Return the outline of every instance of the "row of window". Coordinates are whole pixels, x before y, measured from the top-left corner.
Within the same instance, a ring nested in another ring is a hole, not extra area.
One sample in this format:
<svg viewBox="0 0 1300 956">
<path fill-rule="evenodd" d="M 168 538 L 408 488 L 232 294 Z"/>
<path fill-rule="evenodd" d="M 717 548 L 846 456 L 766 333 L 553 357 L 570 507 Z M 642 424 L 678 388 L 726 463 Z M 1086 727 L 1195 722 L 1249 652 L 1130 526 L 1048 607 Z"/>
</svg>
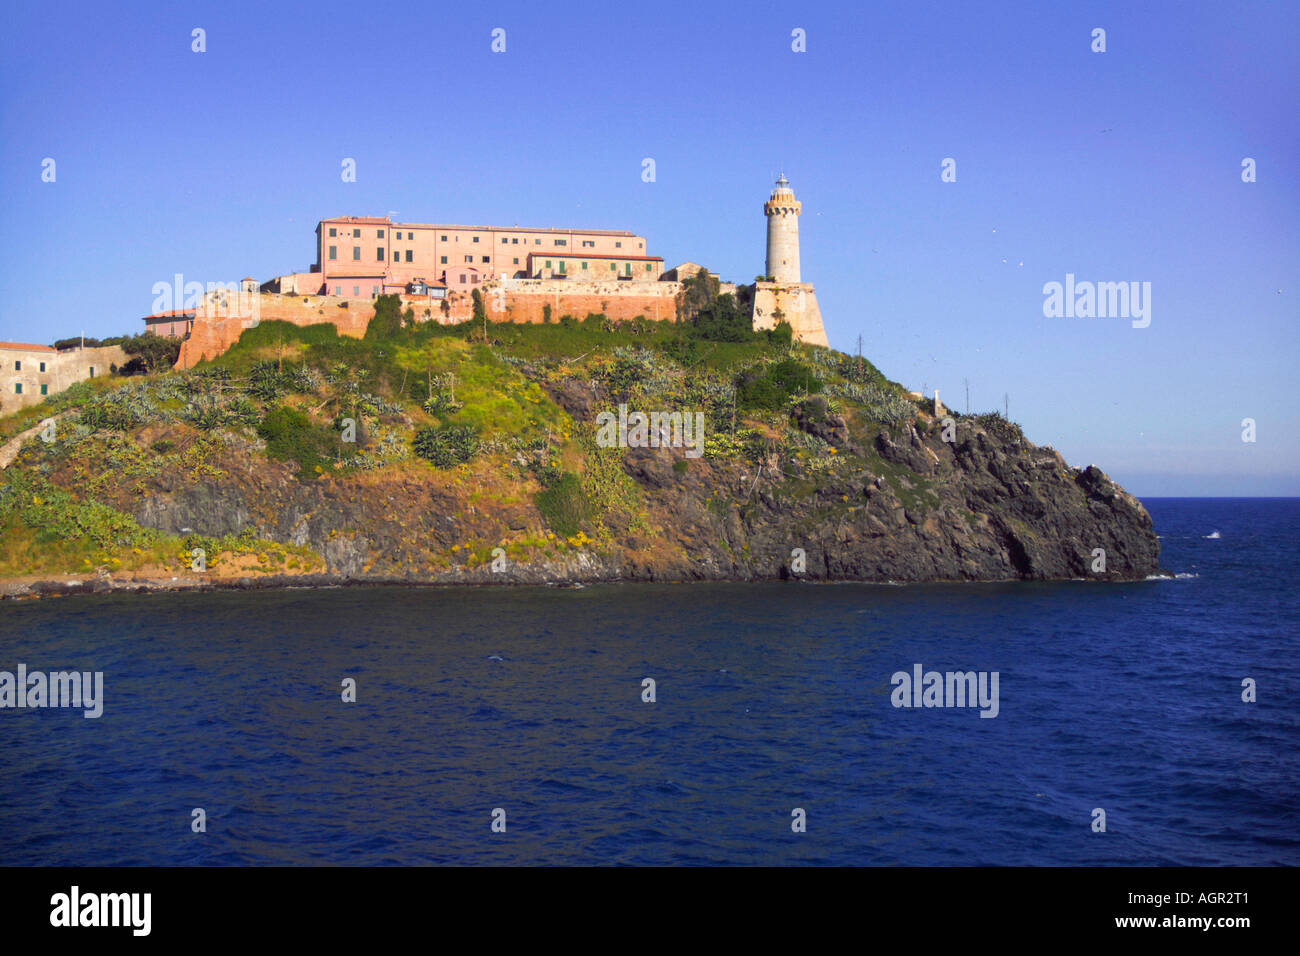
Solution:
<svg viewBox="0 0 1300 956">
<path fill-rule="evenodd" d="M 330 246 L 328 256 L 329 260 L 337 260 L 337 246 Z M 353 247 L 353 261 L 361 261 L 360 247 Z M 377 261 L 384 261 L 384 251 L 383 247 L 376 247 Z M 409 249 L 405 251 L 405 262 L 413 263 L 413 251 Z M 394 250 L 392 262 L 401 262 L 401 250 Z M 470 255 L 464 255 L 464 262 L 468 264 L 474 264 L 474 257 Z M 440 265 L 448 265 L 448 257 L 444 255 L 440 257 Z M 489 256 L 481 256 L 481 264 L 489 264 L 491 260 Z M 514 257 L 511 264 L 518 266 L 520 262 L 520 258 Z M 584 261 L 581 265 L 582 270 L 588 269 L 588 263 Z M 646 271 L 652 271 L 652 265 L 647 263 L 645 267 Z M 617 272 L 617 266 L 611 262 L 610 269 Z M 546 268 L 551 268 L 551 260 L 546 260 Z M 564 263 L 561 262 L 560 270 L 564 272 Z M 631 268 L 628 264 L 629 273 Z"/>
<path fill-rule="evenodd" d="M 566 260 L 560 260 L 558 270 L 562 274 L 566 273 Z M 631 263 L 624 263 L 625 269 L 625 274 L 631 275 L 632 266 Z M 552 269 L 552 260 L 545 260 L 545 269 Z M 617 271 L 618 267 L 616 263 L 611 262 L 609 265 L 611 271 Z M 585 261 L 581 261 L 581 270 L 588 270 L 588 263 Z M 652 271 L 652 264 L 649 263 L 645 264 L 645 271 Z"/>
<path fill-rule="evenodd" d="M 352 248 L 352 261 L 361 261 L 361 249 L 358 245 Z M 337 260 L 337 246 L 331 245 L 328 249 L 328 260 Z M 377 261 L 384 261 L 386 251 L 381 247 L 376 247 Z M 393 250 L 393 262 L 401 261 L 402 250 Z M 405 262 L 413 262 L 413 250 L 407 249 L 405 253 Z M 445 257 L 442 258 L 445 264 Z"/>
<path fill-rule="evenodd" d="M 17 381 L 14 385 L 14 394 L 23 394 L 23 384 Z M 48 394 L 48 384 L 42 383 L 39 386 L 39 394 L 43 396 Z M 95 377 L 95 367 L 91 366 L 88 370 L 90 378 Z M 15 361 L 15 371 L 19 370 L 20 363 Z M 45 370 L 45 363 L 41 363 L 41 371 Z"/>
<path fill-rule="evenodd" d="M 501 244 L 519 244 L 519 239 L 502 237 Z M 582 247 L 587 248 L 595 248 L 595 240 L 582 240 Z M 567 246 L 567 239 L 554 239 L 554 246 L 559 247 Z M 330 227 L 328 233 L 329 237 L 337 237 L 338 231 L 336 227 Z M 354 228 L 351 235 L 355 238 L 361 238 L 361 229 Z M 408 231 L 405 236 L 408 241 L 414 241 L 414 233 Z M 376 229 L 377 238 L 384 238 L 384 229 Z M 394 236 L 398 240 L 403 240 L 403 231 L 397 231 Z M 480 236 L 472 236 L 472 243 L 480 243 Z M 440 241 L 448 242 L 448 235 L 440 235 Z M 615 241 L 615 248 L 622 248 L 622 241 Z M 538 238 L 534 240 L 534 245 L 542 245 L 542 240 Z M 642 245 L 638 243 L 638 249 Z"/>
<path fill-rule="evenodd" d="M 22 362 L 19 360 L 14 360 L 14 371 L 22 371 Z M 42 360 L 39 364 L 39 372 L 45 373 L 46 369 L 46 363 Z"/>
</svg>

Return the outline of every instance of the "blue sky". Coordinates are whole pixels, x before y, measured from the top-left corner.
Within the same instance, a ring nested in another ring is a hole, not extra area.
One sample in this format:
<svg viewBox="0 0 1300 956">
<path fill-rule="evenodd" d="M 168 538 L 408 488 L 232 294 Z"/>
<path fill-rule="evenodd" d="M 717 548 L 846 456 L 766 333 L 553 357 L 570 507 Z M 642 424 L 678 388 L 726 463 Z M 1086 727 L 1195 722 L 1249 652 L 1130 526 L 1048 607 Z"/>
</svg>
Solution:
<svg viewBox="0 0 1300 956">
<path fill-rule="evenodd" d="M 1057 447 L 1073 465 L 1096 463 L 1138 495 L 1300 495 L 1300 414 L 1295 399 L 1300 283 L 1300 4 L 1077 3 L 674 4 L 388 4 L 322 3 L 30 4 L 9 10 L 0 43 L 0 284 L 0 339 L 45 342 L 82 331 L 97 336 L 140 330 L 157 281 L 261 279 L 310 266 L 315 221 L 328 215 L 386 215 L 410 221 L 627 228 L 647 235 L 651 254 L 701 262 L 730 279 L 749 281 L 764 268 L 763 202 L 782 165 L 801 203 L 803 279 L 814 282 L 832 346 L 866 353 L 888 376 L 964 409 L 967 380 L 972 411 L 1008 406 L 1033 441 Z M 1151 282 L 1151 326 L 1136 330 L 1127 319 L 1044 318 L 1044 282 L 1078 280 Z M 506 29 L 506 53 L 490 52 L 492 28 Z M 357 182 L 341 182 L 342 158 L 356 159 Z M 956 159 L 957 182 L 940 182 L 941 161 Z M 1241 182 L 1242 158 L 1256 160 L 1257 182 Z M 1243 443 L 1241 419 L 1256 419 L 1257 442 Z M 191 52 L 193 28 L 206 30 L 207 52 Z M 1106 53 L 1091 52 L 1091 32 L 1106 29 Z M 56 182 L 41 182 L 43 158 L 56 159 Z M 791 51 L 793 29 L 806 30 L 806 53 Z M 655 159 L 656 182 L 642 182 L 642 159 Z"/>
</svg>

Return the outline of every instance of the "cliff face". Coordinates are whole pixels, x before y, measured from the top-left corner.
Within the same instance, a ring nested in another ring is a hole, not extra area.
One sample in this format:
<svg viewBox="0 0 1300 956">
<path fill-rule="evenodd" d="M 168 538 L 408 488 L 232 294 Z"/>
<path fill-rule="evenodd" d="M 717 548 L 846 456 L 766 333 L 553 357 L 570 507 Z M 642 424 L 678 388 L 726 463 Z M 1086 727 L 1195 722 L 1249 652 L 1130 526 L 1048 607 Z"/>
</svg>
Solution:
<svg viewBox="0 0 1300 956">
<path fill-rule="evenodd" d="M 290 341 L 294 326 L 255 329 L 232 351 L 227 365 L 142 380 L 99 391 L 60 412 L 56 441 L 20 437 L 22 451 L 0 478 L 0 570 L 10 594 L 49 592 L 80 576 L 93 589 L 372 581 L 495 583 L 551 583 L 608 580 L 776 580 L 851 581 L 1138 580 L 1159 572 L 1159 544 L 1145 509 L 1097 468 L 1074 469 L 997 415 L 933 417 L 861 359 L 757 336 L 733 344 L 693 346 L 667 329 L 630 332 L 603 321 L 581 328 L 497 327 L 503 341 L 474 344 L 459 330 L 410 330 L 391 340 L 348 338 Z M 634 409 L 693 409 L 708 425 L 702 447 L 607 447 L 599 439 L 599 415 L 631 402 Z M 356 442 L 344 445 L 339 428 L 355 417 Z M 202 547 L 211 566 L 196 572 L 189 555 Z"/>
<path fill-rule="evenodd" d="M 538 487 L 519 475 L 460 484 L 419 468 L 348 478 L 296 479 L 287 465 L 264 460 L 255 443 L 228 451 L 221 480 L 192 484 L 161 478 L 153 490 L 127 505 L 141 525 L 175 534 L 234 535 L 252 526 L 258 537 L 309 548 L 323 557 L 328 574 L 347 579 L 507 582 L 615 580 L 792 579 L 914 582 L 1025 579 L 1140 579 L 1158 571 L 1159 545 L 1144 507 L 1096 468 L 1070 469 L 1058 454 L 976 422 L 957 423 L 957 441 L 947 442 L 924 421 L 903 427 L 895 438 L 881 431 L 868 448 L 856 444 L 843 417 L 806 425 L 825 434 L 849 465 L 842 474 L 822 481 L 787 472 L 779 459 L 730 465 L 685 457 L 682 449 L 626 448 L 621 466 L 644 498 L 644 526 L 635 528 L 616 520 L 608 546 L 510 558 L 495 572 L 488 561 L 472 562 L 473 549 L 505 544 L 545 525 L 529 495 L 509 492 Z M 600 405 L 600 397 L 579 385 L 555 394 L 561 403 L 579 416 Z"/>
</svg>

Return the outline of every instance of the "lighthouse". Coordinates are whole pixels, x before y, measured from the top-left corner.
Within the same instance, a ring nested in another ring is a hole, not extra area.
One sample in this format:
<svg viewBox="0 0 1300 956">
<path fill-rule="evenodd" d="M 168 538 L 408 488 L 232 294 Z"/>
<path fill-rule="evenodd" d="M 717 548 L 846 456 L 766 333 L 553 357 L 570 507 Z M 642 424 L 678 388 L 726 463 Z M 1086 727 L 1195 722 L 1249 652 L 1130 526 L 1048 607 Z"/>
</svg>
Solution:
<svg viewBox="0 0 1300 956">
<path fill-rule="evenodd" d="M 763 207 L 767 222 L 766 268 L 764 276 L 756 281 L 754 289 L 752 327 L 757 330 L 772 329 L 782 323 L 789 323 L 795 340 L 815 345 L 829 346 L 813 284 L 802 282 L 798 224 L 802 205 L 796 198 L 786 177 L 781 174 Z"/>
<path fill-rule="evenodd" d="M 767 218 L 767 238 L 766 275 L 770 280 L 781 283 L 800 283 L 800 264 L 798 222 L 801 211 L 801 204 L 796 198 L 783 173 L 777 181 L 769 199 L 764 205 L 764 211 Z"/>
</svg>

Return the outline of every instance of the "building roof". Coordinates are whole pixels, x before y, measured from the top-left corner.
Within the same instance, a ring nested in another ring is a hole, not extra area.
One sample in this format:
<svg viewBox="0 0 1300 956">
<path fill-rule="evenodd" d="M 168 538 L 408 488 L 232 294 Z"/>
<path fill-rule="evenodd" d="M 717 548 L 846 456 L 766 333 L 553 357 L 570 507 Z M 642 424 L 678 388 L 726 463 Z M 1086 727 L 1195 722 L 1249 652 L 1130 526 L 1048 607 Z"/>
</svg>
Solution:
<svg viewBox="0 0 1300 956">
<path fill-rule="evenodd" d="M 459 224 L 402 223 L 393 221 L 387 217 L 353 217 L 348 216 L 323 219 L 318 225 L 326 223 L 342 223 L 368 225 L 390 225 L 396 228 L 418 228 L 481 231 L 555 234 L 576 233 L 639 238 L 637 234 L 624 230 L 611 230 L 568 228 L 469 225 Z"/>
<path fill-rule="evenodd" d="M 188 310 L 175 310 L 149 315 L 144 317 L 144 321 L 180 318 L 194 318 L 196 313 L 194 309 Z"/>
<path fill-rule="evenodd" d="M 363 224 L 385 225 L 392 223 L 388 217 L 363 217 L 341 216 L 324 219 L 320 221 L 321 223 L 332 222 L 343 222 Z"/>
<path fill-rule="evenodd" d="M 44 352 L 54 352 L 58 351 L 54 347 L 45 345 L 25 343 L 7 342 L 0 341 L 0 349 L 21 351 Z"/>
<path fill-rule="evenodd" d="M 566 258 L 599 259 L 633 260 L 642 261 L 663 261 L 662 257 L 652 256 L 605 254 L 600 254 L 573 252 L 532 251 L 528 254 L 533 258 Z"/>
</svg>

